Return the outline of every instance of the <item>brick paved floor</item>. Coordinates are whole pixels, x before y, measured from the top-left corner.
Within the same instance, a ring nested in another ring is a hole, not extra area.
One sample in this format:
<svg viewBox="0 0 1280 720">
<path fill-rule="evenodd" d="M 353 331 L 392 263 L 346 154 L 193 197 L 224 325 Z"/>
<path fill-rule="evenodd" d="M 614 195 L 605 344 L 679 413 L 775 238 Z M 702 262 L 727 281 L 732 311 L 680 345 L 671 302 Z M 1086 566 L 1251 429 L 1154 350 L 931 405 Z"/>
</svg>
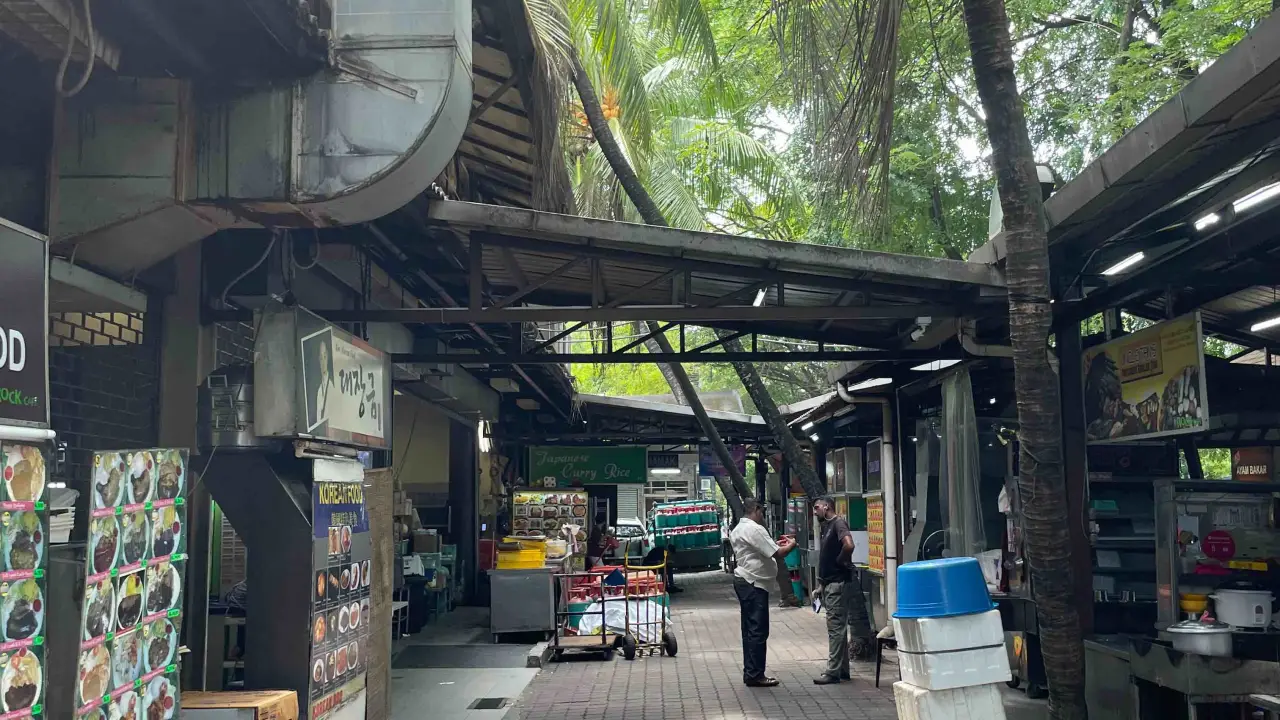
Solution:
<svg viewBox="0 0 1280 720">
<path fill-rule="evenodd" d="M 874 664 L 854 664 L 854 681 L 831 686 L 815 686 L 812 681 L 824 669 L 827 647 L 824 618 L 807 609 L 772 609 L 767 672 L 782 681 L 777 689 L 747 688 L 742 683 L 739 609 L 729 576 L 720 571 L 680 577 L 685 592 L 673 596 L 672 614 L 679 643 L 678 657 L 647 657 L 628 662 L 619 655 L 612 661 L 582 660 L 551 663 L 531 682 L 505 720 L 711 720 L 763 719 L 774 720 L 885 720 L 896 717 L 891 686 L 897 678 L 896 667 L 886 661 L 879 690 L 873 687 Z"/>
</svg>

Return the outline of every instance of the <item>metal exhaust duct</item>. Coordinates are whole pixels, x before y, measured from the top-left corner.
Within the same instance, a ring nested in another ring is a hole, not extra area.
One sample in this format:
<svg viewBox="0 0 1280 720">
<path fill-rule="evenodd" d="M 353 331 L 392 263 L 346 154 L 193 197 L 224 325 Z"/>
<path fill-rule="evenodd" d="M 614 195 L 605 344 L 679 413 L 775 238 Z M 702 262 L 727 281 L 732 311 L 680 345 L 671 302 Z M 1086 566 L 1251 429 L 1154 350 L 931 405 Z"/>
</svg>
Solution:
<svg viewBox="0 0 1280 720">
<path fill-rule="evenodd" d="M 67 101 L 57 143 L 53 239 L 65 252 L 74 245 L 76 260 L 127 278 L 222 228 L 271 226 L 318 227 L 355 224 L 379 218 L 399 208 L 427 188 L 453 156 L 467 126 L 472 103 L 471 0 L 344 0 L 333 13 L 333 61 L 327 70 L 285 86 L 260 88 L 209 98 L 187 80 L 117 78 Z"/>
</svg>

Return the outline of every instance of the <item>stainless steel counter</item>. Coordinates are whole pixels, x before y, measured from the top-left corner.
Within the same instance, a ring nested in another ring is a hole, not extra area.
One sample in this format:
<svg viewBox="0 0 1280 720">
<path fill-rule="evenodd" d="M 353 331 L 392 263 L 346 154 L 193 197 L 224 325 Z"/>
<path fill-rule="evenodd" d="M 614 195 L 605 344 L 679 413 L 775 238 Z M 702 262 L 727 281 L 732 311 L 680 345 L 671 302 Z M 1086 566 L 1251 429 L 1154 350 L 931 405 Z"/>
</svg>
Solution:
<svg viewBox="0 0 1280 720">
<path fill-rule="evenodd" d="M 490 591 L 490 624 L 494 643 L 498 642 L 501 635 L 511 633 L 542 633 L 548 636 L 555 631 L 556 584 L 554 574 L 568 571 L 572 556 L 549 562 L 543 568 L 529 569 L 495 569 L 489 571 Z"/>
</svg>

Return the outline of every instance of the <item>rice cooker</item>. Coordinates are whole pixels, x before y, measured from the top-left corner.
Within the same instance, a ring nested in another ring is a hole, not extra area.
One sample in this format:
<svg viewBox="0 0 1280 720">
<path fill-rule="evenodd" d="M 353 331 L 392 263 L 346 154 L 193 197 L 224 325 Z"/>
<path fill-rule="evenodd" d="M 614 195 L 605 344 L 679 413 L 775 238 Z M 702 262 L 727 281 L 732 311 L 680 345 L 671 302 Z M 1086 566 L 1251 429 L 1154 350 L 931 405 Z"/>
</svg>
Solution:
<svg viewBox="0 0 1280 720">
<path fill-rule="evenodd" d="M 1209 596 L 1214 600 L 1217 619 L 1235 628 L 1266 628 L 1272 622 L 1272 607 L 1273 597 L 1271 592 L 1260 590 L 1232 589 L 1219 589 Z"/>
</svg>

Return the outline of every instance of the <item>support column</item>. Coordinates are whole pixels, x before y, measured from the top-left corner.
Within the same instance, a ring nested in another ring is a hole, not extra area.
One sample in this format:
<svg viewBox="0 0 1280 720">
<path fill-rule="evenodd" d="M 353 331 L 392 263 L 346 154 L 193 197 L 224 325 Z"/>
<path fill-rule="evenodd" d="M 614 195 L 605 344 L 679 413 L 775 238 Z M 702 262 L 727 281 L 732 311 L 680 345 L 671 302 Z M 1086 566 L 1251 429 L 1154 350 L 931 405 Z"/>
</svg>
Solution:
<svg viewBox="0 0 1280 720">
<path fill-rule="evenodd" d="M 1083 403 L 1082 346 L 1078 322 L 1069 322 L 1064 326 L 1059 326 L 1055 333 L 1059 366 L 1059 376 L 1061 393 L 1063 470 L 1066 489 L 1073 582 L 1073 591 L 1083 633 L 1088 637 L 1093 631 L 1092 557 L 1089 540 L 1087 503 L 1088 487 L 1087 449 Z"/>
</svg>

